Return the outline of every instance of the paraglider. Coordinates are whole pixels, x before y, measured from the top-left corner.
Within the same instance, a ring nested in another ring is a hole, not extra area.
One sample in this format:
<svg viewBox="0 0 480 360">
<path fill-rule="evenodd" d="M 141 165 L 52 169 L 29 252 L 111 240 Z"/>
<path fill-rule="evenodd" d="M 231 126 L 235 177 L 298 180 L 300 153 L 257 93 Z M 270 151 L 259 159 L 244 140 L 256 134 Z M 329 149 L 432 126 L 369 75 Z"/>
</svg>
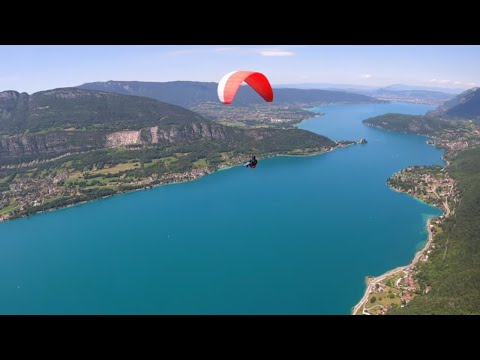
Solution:
<svg viewBox="0 0 480 360">
<path fill-rule="evenodd" d="M 273 102 L 273 91 L 270 83 L 263 73 L 252 71 L 233 71 L 223 76 L 218 85 L 217 91 L 220 101 L 224 104 L 231 104 L 238 90 L 243 82 L 245 82 L 251 87 L 267 102 Z"/>
<path fill-rule="evenodd" d="M 252 71 L 233 71 L 223 76 L 218 85 L 217 91 L 219 99 L 223 104 L 231 104 L 233 101 L 242 83 L 245 82 L 251 87 L 267 102 L 273 102 L 273 91 L 270 82 L 263 73 Z M 252 155 L 251 159 L 242 165 L 243 167 L 250 168 L 256 168 L 258 161 L 254 155 Z"/>
<path fill-rule="evenodd" d="M 255 168 L 258 162 L 255 156 L 252 156 L 252 157 L 249 161 L 242 165 L 245 167 L 254 168 Z"/>
</svg>

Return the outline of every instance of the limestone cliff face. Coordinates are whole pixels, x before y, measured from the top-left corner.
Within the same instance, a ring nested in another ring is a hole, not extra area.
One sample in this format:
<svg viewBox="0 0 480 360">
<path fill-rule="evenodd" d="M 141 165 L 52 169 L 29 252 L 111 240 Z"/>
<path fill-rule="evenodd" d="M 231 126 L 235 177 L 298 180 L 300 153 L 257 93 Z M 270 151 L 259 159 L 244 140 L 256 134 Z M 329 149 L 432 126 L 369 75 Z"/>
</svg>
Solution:
<svg viewBox="0 0 480 360">
<path fill-rule="evenodd" d="M 200 115 L 177 106 L 146 98 L 72 88 L 61 88 L 30 94 L 13 91 L 0 92 L 0 166 L 10 164 L 50 159 L 68 153 L 81 152 L 98 149 L 128 145 L 155 144 L 161 142 L 158 136 L 158 126 L 169 127 L 181 126 L 204 121 Z"/>
<path fill-rule="evenodd" d="M 155 126 L 150 128 L 150 134 L 152 143 L 158 143 L 158 126 Z"/>
<path fill-rule="evenodd" d="M 106 138 L 106 147 L 112 147 L 136 145 L 155 145 L 166 146 L 174 144 L 192 142 L 201 140 L 214 141 L 234 140 L 240 134 L 244 134 L 246 131 L 211 123 L 196 123 L 177 126 L 165 127 L 158 126 L 142 129 L 138 131 L 121 131 L 108 134 Z"/>
<path fill-rule="evenodd" d="M 292 148 L 315 147 L 323 147 L 327 148 L 336 145 L 333 141 L 322 136 L 298 129 L 283 130 L 277 129 L 243 129 L 225 126 L 211 122 L 197 122 L 192 124 L 161 125 L 143 128 L 139 130 L 112 131 L 104 130 L 62 130 L 39 133 L 8 136 L 0 136 L 0 166 L 31 162 L 38 160 L 47 160 L 68 154 L 110 148 L 136 146 L 153 146 L 160 149 L 172 146 L 181 146 L 196 142 L 212 142 L 226 149 L 243 148 L 257 149 L 267 151 L 285 151 Z"/>
<path fill-rule="evenodd" d="M 0 137 L 0 164 L 30 161 L 38 159 L 47 159 L 59 156 L 67 152 L 71 153 L 106 148 L 110 148 L 135 145 L 153 145 L 162 147 L 203 140 L 212 141 L 234 141 L 240 135 L 244 134 L 244 130 L 235 129 L 216 124 L 201 123 L 160 127 L 158 126 L 145 128 L 137 131 L 131 130 L 112 132 L 104 131 L 70 131 L 62 130 L 43 133 L 6 136 Z"/>
<path fill-rule="evenodd" d="M 158 126 L 145 128 L 137 131 L 130 130 L 113 132 L 103 131 L 68 131 L 62 130 L 43 133 L 6 136 L 0 136 L 0 164 L 6 164 L 36 160 L 53 158 L 64 154 L 98 149 L 137 145 L 155 145 L 161 147 L 203 140 L 216 141 L 235 140 L 236 136 L 243 131 L 216 124 L 202 123 L 191 124 L 163 127 Z"/>
<path fill-rule="evenodd" d="M 107 135 L 106 142 L 106 147 L 114 147 L 132 145 L 138 145 L 142 144 L 141 137 L 141 131 L 121 131 L 119 132 L 115 132 Z"/>
<path fill-rule="evenodd" d="M 72 131 L 54 131 L 42 134 L 30 134 L 0 137 L 0 165 L 7 164 L 25 162 L 36 160 L 42 160 L 56 157 L 64 154 L 68 152 L 79 152 L 103 148 L 105 144 L 105 136 L 102 132 Z"/>
</svg>

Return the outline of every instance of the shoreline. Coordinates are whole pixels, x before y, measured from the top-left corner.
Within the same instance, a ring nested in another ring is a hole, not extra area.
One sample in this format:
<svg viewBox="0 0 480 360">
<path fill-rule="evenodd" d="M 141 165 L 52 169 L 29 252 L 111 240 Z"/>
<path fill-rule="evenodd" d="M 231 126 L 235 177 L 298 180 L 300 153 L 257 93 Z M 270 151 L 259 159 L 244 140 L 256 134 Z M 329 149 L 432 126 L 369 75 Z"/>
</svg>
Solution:
<svg viewBox="0 0 480 360">
<path fill-rule="evenodd" d="M 357 144 L 356 142 L 354 142 L 347 144 L 343 145 L 337 143 L 337 146 L 333 147 L 328 150 L 318 152 L 314 152 L 310 154 L 301 154 L 303 155 L 297 154 L 299 155 L 291 154 L 279 154 L 265 157 L 264 159 L 272 158 L 277 157 L 307 157 L 320 155 L 328 153 L 336 150 L 341 148 L 345 148 Z"/>
<path fill-rule="evenodd" d="M 83 201 L 58 207 L 54 207 L 49 209 L 39 211 L 28 215 L 24 215 L 13 218 L 7 219 L 0 219 L 0 223 L 22 219 L 29 218 L 33 216 L 56 211 L 82 205 L 109 198 L 119 195 L 123 195 L 132 193 L 140 191 L 148 190 L 156 188 L 163 186 L 171 185 L 175 185 L 189 182 L 197 180 L 202 177 L 209 174 L 219 171 L 218 169 L 211 172 L 207 172 L 207 173 L 203 175 L 199 175 L 189 180 L 177 181 L 152 185 L 148 185 L 144 187 L 122 191 L 112 194 L 100 197 L 90 200 Z"/>
<path fill-rule="evenodd" d="M 28 218 L 33 216 L 82 205 L 109 198 L 119 195 L 122 195 L 132 193 L 139 191 L 147 190 L 169 185 L 175 185 L 198 180 L 203 177 L 217 172 L 230 169 L 241 166 L 241 164 L 222 167 L 209 171 L 208 169 L 205 174 L 199 175 L 187 180 L 177 181 L 144 186 L 139 188 L 122 191 L 112 194 L 85 201 L 82 201 L 67 205 L 48 209 L 36 212 L 28 215 L 24 215 L 13 218 L 8 218 L 6 219 L 0 218 L 0 223 Z M 337 143 L 337 145 L 327 150 L 323 151 L 314 152 L 310 154 L 304 155 L 274 154 L 276 155 L 267 156 L 263 158 L 259 158 L 259 160 L 277 157 L 301 157 L 316 156 L 328 153 L 338 149 L 354 145 L 355 143 L 343 145 Z"/>
<path fill-rule="evenodd" d="M 362 298 L 352 309 L 351 315 L 356 315 L 359 310 L 363 311 L 360 315 L 370 315 L 369 313 L 365 314 L 363 310 L 366 304 L 368 300 L 368 297 L 375 285 L 386 278 L 396 274 L 397 273 L 408 269 L 416 265 L 423 257 L 424 253 L 428 251 L 433 242 L 433 233 L 431 230 L 431 224 L 432 220 L 439 216 L 433 216 L 428 219 L 426 225 L 427 230 L 428 234 L 428 239 L 424 246 L 416 252 L 412 260 L 409 264 L 397 267 L 382 274 L 378 276 L 374 277 L 366 276 L 367 287 Z M 392 189 L 400 193 L 410 196 L 410 195 L 406 193 L 393 188 L 389 186 Z M 420 201 L 424 202 L 423 201 L 412 196 L 412 197 Z M 434 206 L 425 202 L 424 203 L 430 206 Z"/>
<path fill-rule="evenodd" d="M 372 315 L 365 311 L 365 307 L 371 294 L 379 283 L 387 278 L 395 275 L 401 272 L 407 271 L 415 267 L 418 262 L 426 257 L 428 260 L 428 253 L 434 241 L 434 235 L 431 228 L 433 220 L 442 216 L 448 216 L 449 214 L 445 212 L 445 210 L 433 204 L 427 202 L 402 190 L 387 184 L 388 187 L 395 192 L 409 196 L 422 203 L 441 210 L 442 214 L 440 215 L 430 217 L 426 223 L 426 227 L 428 234 L 428 238 L 424 246 L 416 252 L 412 260 L 407 265 L 399 266 L 376 277 L 366 276 L 366 289 L 361 299 L 352 309 L 351 315 Z M 441 158 L 444 164 L 442 166 L 444 170 L 451 162 L 446 158 L 449 150 L 441 147 L 436 143 L 437 137 L 433 135 L 429 135 L 399 131 L 395 131 L 383 128 L 383 127 L 363 122 L 363 124 L 379 130 L 397 133 L 421 136 L 427 139 L 427 144 L 443 151 Z M 433 142 L 428 141 L 433 140 Z"/>
<path fill-rule="evenodd" d="M 388 185 L 389 188 L 394 191 L 400 194 L 410 197 L 419 202 L 425 205 L 427 205 L 435 208 L 441 210 L 439 211 L 445 212 L 440 208 L 421 199 L 411 195 L 403 191 L 397 189 L 393 187 Z"/>
</svg>

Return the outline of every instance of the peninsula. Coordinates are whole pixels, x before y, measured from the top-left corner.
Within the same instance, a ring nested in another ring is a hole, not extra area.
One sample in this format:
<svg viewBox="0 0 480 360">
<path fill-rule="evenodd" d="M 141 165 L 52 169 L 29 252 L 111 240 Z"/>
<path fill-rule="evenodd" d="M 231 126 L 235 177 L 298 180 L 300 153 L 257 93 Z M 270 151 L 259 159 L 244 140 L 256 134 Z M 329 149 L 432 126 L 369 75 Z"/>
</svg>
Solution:
<svg viewBox="0 0 480 360">
<path fill-rule="evenodd" d="M 77 204 L 120 193 L 176 182 L 191 180 L 225 167 L 240 164 L 254 152 L 260 158 L 278 155 L 307 155 L 323 153 L 355 142 L 335 142 L 323 136 L 299 129 L 281 129 L 273 127 L 248 127 L 228 126 L 205 118 L 196 112 L 149 98 L 74 88 L 64 88 L 39 92 L 31 95 L 10 91 L 0 93 L 0 206 L 0 220 L 7 220 L 30 215 L 39 212 Z"/>
</svg>

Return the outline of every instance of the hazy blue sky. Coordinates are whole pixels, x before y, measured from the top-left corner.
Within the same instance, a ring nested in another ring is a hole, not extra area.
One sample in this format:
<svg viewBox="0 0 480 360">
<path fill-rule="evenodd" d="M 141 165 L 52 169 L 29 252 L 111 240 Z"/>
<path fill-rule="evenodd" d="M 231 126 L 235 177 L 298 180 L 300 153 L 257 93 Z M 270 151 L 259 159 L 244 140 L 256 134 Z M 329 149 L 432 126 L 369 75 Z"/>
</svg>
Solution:
<svg viewBox="0 0 480 360">
<path fill-rule="evenodd" d="M 301 46 L 297 45 L 259 46 L 220 45 L 216 46 L 183 45 L 179 46 L 0 46 L 0 90 L 12 90 L 31 92 L 53 88 L 79 85 L 85 82 L 117 80 L 164 81 L 180 80 L 217 81 L 226 73 L 233 70 L 255 70 L 264 72 L 273 84 L 300 83 L 337 83 L 381 86 L 399 83 L 413 85 L 467 88 L 480 85 L 480 46 Z"/>
</svg>

